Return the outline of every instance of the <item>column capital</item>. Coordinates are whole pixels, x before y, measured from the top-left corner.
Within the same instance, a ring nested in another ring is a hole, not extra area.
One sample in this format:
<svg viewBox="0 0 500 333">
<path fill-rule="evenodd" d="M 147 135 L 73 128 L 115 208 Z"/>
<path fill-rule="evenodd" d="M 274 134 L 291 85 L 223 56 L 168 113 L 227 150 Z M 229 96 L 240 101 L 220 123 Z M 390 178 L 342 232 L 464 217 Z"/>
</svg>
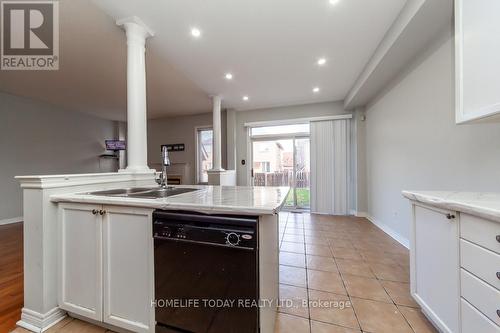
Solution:
<svg viewBox="0 0 500 333">
<path fill-rule="evenodd" d="M 217 100 L 219 101 L 222 101 L 223 97 L 222 99 L 222 95 L 218 94 L 212 94 L 208 96 L 214 101 Z"/>
<path fill-rule="evenodd" d="M 130 34 L 138 35 L 145 39 L 149 37 L 154 37 L 154 31 L 147 26 L 141 19 L 136 16 L 132 16 L 116 20 L 116 25 L 123 27 L 127 34 L 132 33 Z"/>
<path fill-rule="evenodd" d="M 212 95 L 210 96 L 212 100 L 213 112 L 219 112 L 221 111 L 222 103 L 222 97 L 219 95 Z"/>
</svg>

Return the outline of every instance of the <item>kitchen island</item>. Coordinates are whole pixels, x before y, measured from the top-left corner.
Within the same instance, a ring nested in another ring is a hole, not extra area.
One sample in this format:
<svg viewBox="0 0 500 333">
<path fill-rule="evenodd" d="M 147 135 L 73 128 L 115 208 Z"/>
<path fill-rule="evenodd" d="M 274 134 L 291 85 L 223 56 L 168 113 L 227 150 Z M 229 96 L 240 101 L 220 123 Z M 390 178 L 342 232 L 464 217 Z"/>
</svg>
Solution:
<svg viewBox="0 0 500 333">
<path fill-rule="evenodd" d="M 194 191 L 164 198 L 141 198 L 122 196 L 95 195 L 91 193 L 98 190 L 140 186 L 153 188 L 154 178 L 137 182 L 122 182 L 128 186 L 107 181 L 106 186 L 79 182 L 71 182 L 71 177 L 51 180 L 44 186 L 38 186 L 38 191 L 42 191 L 41 203 L 50 214 L 40 219 L 33 215 L 34 193 L 26 189 L 35 183 L 44 183 L 31 180 L 24 182 L 25 186 L 25 232 L 25 252 L 26 262 L 33 262 L 35 258 L 42 263 L 41 272 L 55 280 L 49 281 L 44 294 L 29 288 L 37 277 L 38 271 L 25 264 L 25 305 L 19 325 L 34 331 L 44 330 L 63 318 L 67 314 L 105 327 L 139 332 L 155 332 L 155 275 L 154 240 L 153 215 L 157 212 L 179 212 L 202 216 L 233 216 L 253 218 L 257 221 L 256 233 L 258 299 L 266 304 L 258 309 L 258 324 L 261 332 L 273 333 L 278 297 L 278 214 L 288 194 L 289 188 L 257 187 L 188 186 Z M 37 301 L 55 305 L 48 311 L 34 315 L 34 311 L 28 307 Z M 28 242 L 36 232 L 44 234 L 36 246 Z M 39 224 L 48 226 L 51 232 L 45 234 Z M 39 256 L 33 251 L 38 248 L 43 249 L 44 255 Z M 69 182 L 69 187 L 59 187 L 61 182 Z"/>
</svg>

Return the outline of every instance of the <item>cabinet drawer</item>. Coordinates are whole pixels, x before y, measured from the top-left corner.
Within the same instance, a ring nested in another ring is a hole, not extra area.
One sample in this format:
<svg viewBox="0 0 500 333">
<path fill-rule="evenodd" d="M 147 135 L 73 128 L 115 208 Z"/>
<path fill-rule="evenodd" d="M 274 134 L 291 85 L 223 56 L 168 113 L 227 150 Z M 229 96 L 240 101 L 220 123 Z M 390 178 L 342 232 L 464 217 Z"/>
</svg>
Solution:
<svg viewBox="0 0 500 333">
<path fill-rule="evenodd" d="M 461 250 L 461 266 L 465 269 L 488 283 L 500 291 L 500 255 L 462 239 L 460 242 Z M 499 276 L 496 276 L 498 272 Z"/>
<path fill-rule="evenodd" d="M 496 239 L 500 234 L 500 222 L 496 222 L 487 220 L 466 214 L 460 214 L 460 233 L 462 238 L 486 248 L 497 253 L 500 253 L 500 242 Z"/>
<path fill-rule="evenodd" d="M 465 299 L 486 316 L 498 325 L 500 325 L 500 317 L 496 310 L 500 310 L 500 292 L 461 268 L 461 296 Z"/>
<path fill-rule="evenodd" d="M 462 317 L 461 315 L 462 329 L 462 333 L 475 333 L 479 332 L 484 333 L 500 333 L 500 327 L 496 325 L 476 309 L 469 303 L 463 299 L 461 301 L 461 309 Z"/>
</svg>

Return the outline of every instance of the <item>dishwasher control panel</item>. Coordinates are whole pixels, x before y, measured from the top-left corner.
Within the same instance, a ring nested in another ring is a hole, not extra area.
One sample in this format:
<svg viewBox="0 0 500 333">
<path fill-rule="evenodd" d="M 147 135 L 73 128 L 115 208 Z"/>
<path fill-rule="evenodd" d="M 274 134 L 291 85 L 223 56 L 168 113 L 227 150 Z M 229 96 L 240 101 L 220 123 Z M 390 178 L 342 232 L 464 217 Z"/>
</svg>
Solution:
<svg viewBox="0 0 500 333">
<path fill-rule="evenodd" d="M 221 222 L 214 219 L 206 221 L 198 219 L 193 219 L 184 221 L 180 221 L 175 219 L 165 219 L 158 216 L 154 216 L 153 221 L 153 236 L 156 238 L 203 243 L 208 244 L 251 249 L 256 249 L 257 245 L 257 239 L 256 234 L 257 225 L 256 220 L 254 225 L 239 225 L 235 220 L 233 224 L 226 223 L 216 223 Z"/>
<path fill-rule="evenodd" d="M 184 239 L 186 238 L 186 234 L 184 229 L 183 226 L 165 225 L 164 226 L 161 222 L 159 223 L 155 223 L 154 230 L 155 228 L 154 235 L 156 237 L 164 237 L 171 238 Z"/>
</svg>

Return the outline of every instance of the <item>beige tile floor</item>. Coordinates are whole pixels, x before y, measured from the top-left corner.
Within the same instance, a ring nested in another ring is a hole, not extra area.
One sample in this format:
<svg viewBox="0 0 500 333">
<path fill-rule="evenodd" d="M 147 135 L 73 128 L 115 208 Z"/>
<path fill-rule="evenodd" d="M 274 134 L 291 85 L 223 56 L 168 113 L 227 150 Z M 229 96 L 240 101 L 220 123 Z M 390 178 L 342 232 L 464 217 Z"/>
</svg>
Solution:
<svg viewBox="0 0 500 333">
<path fill-rule="evenodd" d="M 276 333 L 342 333 L 365 332 L 375 333 L 436 332 L 421 312 L 409 294 L 409 251 L 399 244 L 365 219 L 350 217 L 336 217 L 307 214 L 280 213 L 280 297 L 282 301 L 277 318 Z M 67 318 L 46 332 L 50 333 L 103 333 L 111 331 L 71 318 Z M 19 333 L 28 332 L 18 327 L 14 332 Z"/>
<path fill-rule="evenodd" d="M 280 214 L 280 296 L 282 303 L 277 320 L 276 333 L 330 333 L 367 332 L 373 333 L 436 332 L 410 296 L 409 287 L 409 251 L 365 219 L 352 217 L 337 217 L 307 214 L 285 213 Z"/>
</svg>

